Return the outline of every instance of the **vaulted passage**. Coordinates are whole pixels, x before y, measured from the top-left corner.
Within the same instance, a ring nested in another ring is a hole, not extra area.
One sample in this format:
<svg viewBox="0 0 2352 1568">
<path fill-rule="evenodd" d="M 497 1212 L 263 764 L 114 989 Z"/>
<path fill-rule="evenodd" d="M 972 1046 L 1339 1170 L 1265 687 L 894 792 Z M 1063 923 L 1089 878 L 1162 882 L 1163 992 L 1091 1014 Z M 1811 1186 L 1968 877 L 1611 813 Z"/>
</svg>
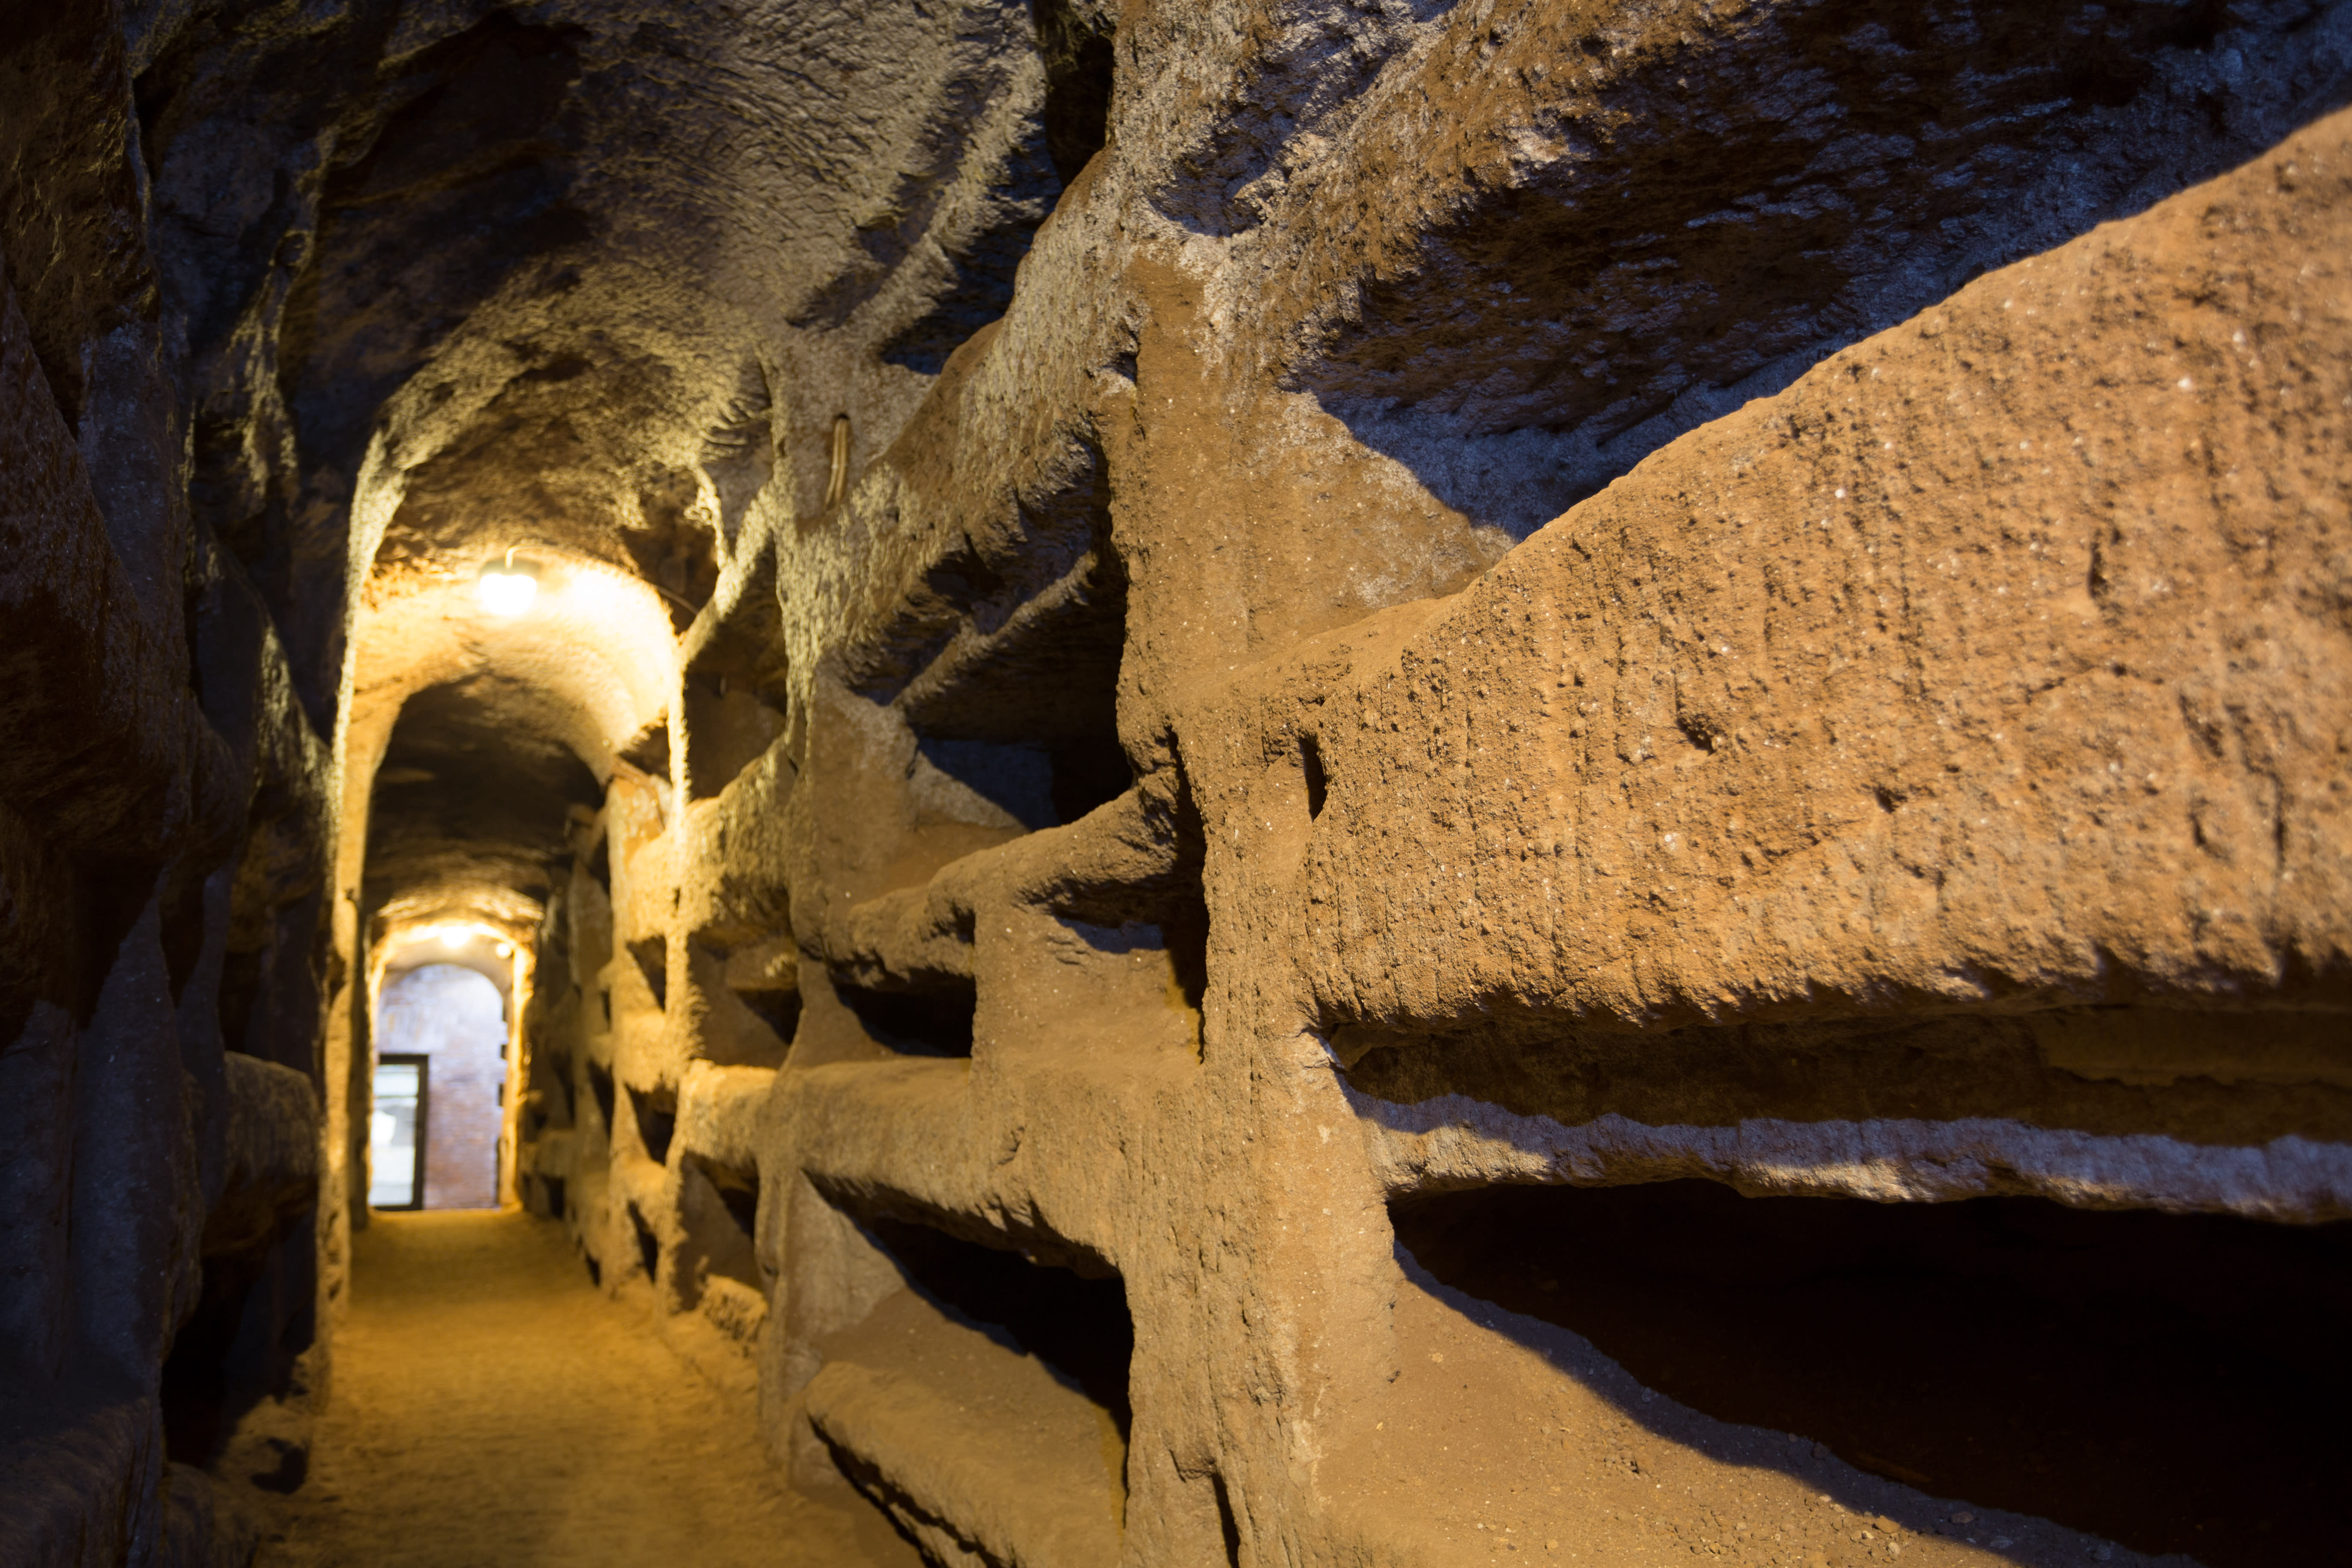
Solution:
<svg viewBox="0 0 2352 1568">
<path fill-rule="evenodd" d="M 2352 0 L 588 0 L 55 1 L 0 21 L 0 1568 L 785 1562 L 846 1568 L 1401 1568 L 1470 1562 L 1949 1568 L 2324 1561 L 2341 1534 L 2352 1046 Z"/>
</svg>

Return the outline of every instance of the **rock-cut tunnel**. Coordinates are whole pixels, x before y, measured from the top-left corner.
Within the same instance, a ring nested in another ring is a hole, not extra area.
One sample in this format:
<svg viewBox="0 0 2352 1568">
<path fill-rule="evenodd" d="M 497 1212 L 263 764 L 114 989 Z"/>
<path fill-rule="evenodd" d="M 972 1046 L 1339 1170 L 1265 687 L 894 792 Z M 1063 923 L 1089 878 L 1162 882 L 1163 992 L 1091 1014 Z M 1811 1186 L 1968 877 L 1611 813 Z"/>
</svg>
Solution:
<svg viewBox="0 0 2352 1568">
<path fill-rule="evenodd" d="M 774 1564 L 983 1568 L 1429 1568 L 1466 1563 L 2254 1567 L 2342 1562 L 2352 1302 L 2352 0 L 46 0 L 0 17 L 0 1568 Z"/>
</svg>

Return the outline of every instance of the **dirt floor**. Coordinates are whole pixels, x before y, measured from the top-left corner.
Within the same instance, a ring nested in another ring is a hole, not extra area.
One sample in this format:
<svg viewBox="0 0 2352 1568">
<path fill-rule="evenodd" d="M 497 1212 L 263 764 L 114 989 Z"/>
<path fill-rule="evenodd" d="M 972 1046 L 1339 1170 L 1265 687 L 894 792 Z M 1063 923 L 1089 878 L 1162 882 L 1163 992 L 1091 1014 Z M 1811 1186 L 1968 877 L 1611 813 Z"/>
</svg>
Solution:
<svg viewBox="0 0 2352 1568">
<path fill-rule="evenodd" d="M 596 1290 L 557 1226 L 517 1213 L 379 1214 L 358 1239 L 352 1309 L 335 1342 L 332 1393 L 316 1427 L 307 1480 L 283 1505 L 259 1561 L 272 1568 L 521 1568 L 533 1564 L 671 1568 L 676 1564 L 901 1568 L 919 1560 L 876 1512 L 851 1496 L 832 1503 L 792 1491 L 758 1446 L 747 1390 L 723 1390 L 688 1368 L 651 1329 L 648 1303 Z"/>
</svg>

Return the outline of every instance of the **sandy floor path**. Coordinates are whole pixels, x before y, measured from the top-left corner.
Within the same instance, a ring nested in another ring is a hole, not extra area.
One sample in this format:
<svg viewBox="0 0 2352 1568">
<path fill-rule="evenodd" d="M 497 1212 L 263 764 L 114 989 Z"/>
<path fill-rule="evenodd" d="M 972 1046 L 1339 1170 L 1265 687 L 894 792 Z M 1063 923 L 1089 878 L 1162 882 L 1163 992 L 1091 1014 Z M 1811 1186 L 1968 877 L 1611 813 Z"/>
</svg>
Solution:
<svg viewBox="0 0 2352 1568">
<path fill-rule="evenodd" d="M 642 1305 L 610 1300 L 593 1288 L 557 1226 L 516 1213 L 382 1215 L 358 1238 L 352 1310 L 336 1342 L 332 1394 L 316 1429 L 309 1479 L 292 1498 L 261 1561 L 277 1568 L 581 1568 L 903 1565 L 919 1561 L 870 1508 L 815 1501 L 789 1489 L 761 1450 L 748 1398 L 714 1388 L 658 1339 Z"/>
</svg>

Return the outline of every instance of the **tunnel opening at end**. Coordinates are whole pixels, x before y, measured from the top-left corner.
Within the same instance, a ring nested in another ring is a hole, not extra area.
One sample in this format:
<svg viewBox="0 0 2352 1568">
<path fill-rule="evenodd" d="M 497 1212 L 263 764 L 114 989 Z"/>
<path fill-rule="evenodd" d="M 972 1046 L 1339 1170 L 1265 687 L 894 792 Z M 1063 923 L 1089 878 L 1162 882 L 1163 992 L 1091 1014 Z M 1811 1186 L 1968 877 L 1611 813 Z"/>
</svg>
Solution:
<svg viewBox="0 0 2352 1568">
<path fill-rule="evenodd" d="M 369 1124 L 369 1204 L 378 1209 L 486 1208 L 501 1202 L 501 1153 L 510 1083 L 509 1003 L 499 985 L 469 963 L 431 963 L 397 972 L 383 981 L 376 1005 Z"/>
<path fill-rule="evenodd" d="M 1713 1417 L 1812 1437 L 1857 1468 L 1944 1496 L 2040 1516 L 2151 1552 L 2184 1552 L 2215 1568 L 2324 1559 L 2338 1531 L 2328 1521 L 2352 1452 L 2339 1413 L 2352 1394 L 2352 1224 L 2290 1227 L 2220 1215 L 2079 1210 L 2025 1197 L 1911 1205 L 1806 1197 L 1747 1197 L 1717 1184 L 1689 1180 L 1619 1188 L 1495 1187 L 1397 1200 L 1391 1210 L 1399 1247 L 1443 1286 L 1581 1335 L 1642 1383 Z"/>
<path fill-rule="evenodd" d="M 910 1288 L 937 1305 L 994 1337 L 1002 1336 L 1045 1366 L 1062 1384 L 1078 1393 L 1108 1415 L 1124 1445 L 1131 1432 L 1132 1410 L 1128 1384 L 1135 1337 L 1122 1281 L 1115 1272 L 1094 1278 L 1015 1252 L 971 1241 L 921 1223 L 878 1215 L 860 1222 L 867 1235 L 896 1263 Z"/>
</svg>

